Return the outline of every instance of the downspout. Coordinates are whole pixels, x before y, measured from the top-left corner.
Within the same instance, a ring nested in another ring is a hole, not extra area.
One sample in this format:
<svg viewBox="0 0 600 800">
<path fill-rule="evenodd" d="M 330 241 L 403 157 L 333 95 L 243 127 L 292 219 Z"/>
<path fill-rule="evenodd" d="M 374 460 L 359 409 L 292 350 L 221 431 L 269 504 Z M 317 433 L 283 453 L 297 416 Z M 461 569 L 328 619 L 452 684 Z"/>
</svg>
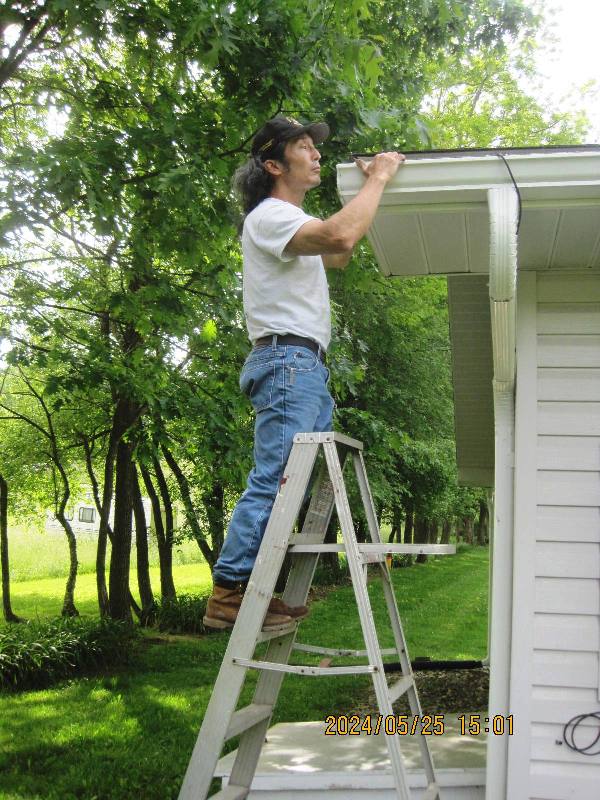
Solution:
<svg viewBox="0 0 600 800">
<path fill-rule="evenodd" d="M 490 294 L 494 373 L 493 386 L 495 429 L 495 486 L 492 558 L 494 574 L 490 589 L 491 620 L 490 629 L 490 671 L 489 716 L 509 714 L 511 642 L 513 537 L 514 411 L 516 315 L 517 231 L 518 199 L 513 186 L 499 186 L 488 189 L 488 203 L 490 215 Z M 506 800 L 508 737 L 488 734 L 487 746 L 486 800 Z"/>
</svg>

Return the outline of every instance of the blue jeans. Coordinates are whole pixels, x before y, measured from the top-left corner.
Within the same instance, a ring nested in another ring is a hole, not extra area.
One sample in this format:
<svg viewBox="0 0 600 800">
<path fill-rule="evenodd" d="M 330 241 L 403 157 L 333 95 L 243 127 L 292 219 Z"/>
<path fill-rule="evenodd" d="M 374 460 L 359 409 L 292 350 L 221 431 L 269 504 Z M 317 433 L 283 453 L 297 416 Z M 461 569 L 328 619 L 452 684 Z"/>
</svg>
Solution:
<svg viewBox="0 0 600 800">
<path fill-rule="evenodd" d="M 249 398 L 256 414 L 254 446 L 254 466 L 248 477 L 247 486 L 234 510 L 220 555 L 213 569 L 213 580 L 217 582 L 247 582 L 250 576 L 296 433 L 332 430 L 334 402 L 327 387 L 330 372 L 310 348 L 296 345 L 267 345 L 253 349 L 247 358 L 240 374 L 240 388 Z"/>
</svg>

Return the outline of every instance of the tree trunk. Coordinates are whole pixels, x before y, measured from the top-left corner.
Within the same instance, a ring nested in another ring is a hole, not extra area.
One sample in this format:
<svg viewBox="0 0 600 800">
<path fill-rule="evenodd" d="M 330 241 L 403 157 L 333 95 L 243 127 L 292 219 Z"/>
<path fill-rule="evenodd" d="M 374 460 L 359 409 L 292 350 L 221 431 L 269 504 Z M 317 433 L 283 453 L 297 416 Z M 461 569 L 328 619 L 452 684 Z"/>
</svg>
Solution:
<svg viewBox="0 0 600 800">
<path fill-rule="evenodd" d="M 148 470 L 144 465 L 140 464 L 140 470 L 148 496 L 151 502 L 159 555 L 160 572 L 161 592 L 162 599 L 175 597 L 174 585 L 171 592 L 166 577 L 169 571 L 167 558 L 165 532 L 160 501 Z"/>
<path fill-rule="evenodd" d="M 159 490 L 164 511 L 164 552 L 161 561 L 161 581 L 164 585 L 164 596 L 175 599 L 176 593 L 173 577 L 172 566 L 172 553 L 174 533 L 174 521 L 172 503 L 165 476 L 158 458 L 154 457 L 153 464 Z"/>
<path fill-rule="evenodd" d="M 365 519 L 360 515 L 356 520 L 355 525 L 355 529 L 357 542 L 362 543 L 369 541 L 369 535 L 367 523 Z"/>
<path fill-rule="evenodd" d="M 112 501 L 113 489 L 114 464 L 116 453 L 116 444 L 113 448 L 114 452 L 111 459 L 108 454 L 105 461 L 105 480 L 109 481 L 104 485 L 102 502 L 100 498 L 97 480 L 93 468 L 89 443 L 84 438 L 83 442 L 86 458 L 86 464 L 92 487 L 95 504 L 99 515 L 100 523 L 96 557 L 96 576 L 97 592 L 100 616 L 106 618 L 109 614 L 109 602 L 105 571 L 105 564 L 107 544 L 108 539 L 112 542 L 113 534 L 109 521 L 110 507 Z M 142 612 L 130 591 L 130 604 L 136 615 L 140 620 Z M 109 443 L 109 449 L 113 445 Z M 111 432 L 111 443 L 113 437 Z"/>
<path fill-rule="evenodd" d="M 55 485 L 56 518 L 62 526 L 67 538 L 69 553 L 69 572 L 66 585 L 61 615 L 67 617 L 80 616 L 74 601 L 74 593 L 78 569 L 77 548 L 76 538 L 69 520 L 67 519 L 65 511 L 70 497 L 70 486 L 68 476 L 62 465 L 54 435 L 52 430 L 52 439 L 53 459 L 56 469 L 60 476 L 62 488 L 61 490 Z"/>
<path fill-rule="evenodd" d="M 464 538 L 467 544 L 472 545 L 474 537 L 473 524 L 473 519 L 470 517 L 464 517 L 463 524 L 464 534 Z"/>
<path fill-rule="evenodd" d="M 451 532 L 452 528 L 451 520 L 447 518 L 443 520 L 442 528 L 442 532 L 440 542 L 440 544 L 448 545 L 450 541 Z"/>
<path fill-rule="evenodd" d="M 429 521 L 420 515 L 415 515 L 414 523 L 413 544 L 425 544 L 428 542 L 429 526 Z M 416 563 L 425 563 L 427 560 L 427 554 L 419 554 L 416 558 Z"/>
<path fill-rule="evenodd" d="M 207 516 L 211 538 L 211 555 L 212 561 L 208 563 L 212 566 L 214 564 L 223 545 L 225 533 L 224 518 L 224 487 L 220 482 L 211 480 L 211 485 L 209 490 L 203 492 L 202 497 L 203 504 L 205 508 Z"/>
<path fill-rule="evenodd" d="M 169 449 L 163 445 L 162 450 L 166 461 L 177 481 L 185 511 L 186 519 L 195 540 L 199 547 L 203 556 L 211 567 L 214 565 L 218 553 L 223 540 L 223 491 L 221 495 L 221 541 L 218 549 L 216 549 L 214 539 L 212 550 L 207 542 L 200 527 L 195 509 L 192 501 L 190 488 L 188 480 L 183 471 Z"/>
<path fill-rule="evenodd" d="M 121 411 L 116 394 L 113 389 L 113 399 L 116 403 L 115 407 L 104 466 L 102 501 L 100 502 L 97 484 L 92 466 L 91 455 L 86 446 L 86 463 L 88 463 L 88 471 L 94 492 L 94 496 L 100 520 L 96 558 L 96 580 L 98 603 L 101 617 L 107 617 L 109 613 L 109 598 L 106 580 L 106 560 L 107 540 L 112 540 L 112 531 L 110 527 L 109 519 L 114 489 L 114 472 L 118 442 L 125 431 L 122 426 Z M 102 312 L 100 319 L 100 329 L 101 335 L 107 345 L 110 343 L 110 315 L 106 312 Z"/>
<path fill-rule="evenodd" d="M 430 519 L 428 527 L 428 543 L 433 544 L 438 544 L 439 528 L 439 522 L 435 519 Z"/>
<path fill-rule="evenodd" d="M 489 540 L 489 511 L 487 503 L 484 498 L 479 500 L 479 516 L 476 528 L 476 532 L 477 544 L 482 545 L 488 544 Z"/>
<path fill-rule="evenodd" d="M 102 500 L 98 509 L 100 520 L 96 560 L 96 581 L 98 601 L 101 616 L 109 616 L 109 598 L 106 577 L 106 555 L 108 538 L 112 541 L 112 531 L 109 520 L 110 510 L 113 498 L 115 465 L 118 442 L 113 428 L 109 441 L 108 450 L 105 461 Z"/>
<path fill-rule="evenodd" d="M 69 573 L 66 584 L 61 615 L 67 617 L 80 616 L 74 601 L 74 593 L 78 568 L 77 549 L 76 538 L 71 525 L 65 515 L 64 510 L 60 510 L 56 516 L 64 530 L 66 535 L 69 549 Z"/>
<path fill-rule="evenodd" d="M 394 542 L 401 543 L 402 525 L 402 507 L 394 507 L 392 511 L 392 523 L 389 541 L 390 543 Z"/>
<path fill-rule="evenodd" d="M 405 525 L 404 530 L 403 543 L 408 544 L 413 543 L 414 516 L 412 509 L 407 509 L 406 512 Z"/>
<path fill-rule="evenodd" d="M 2 588 L 3 608 L 4 618 L 7 623 L 15 623 L 24 622 L 25 620 L 15 614 L 12 610 L 10 595 L 10 578 L 8 544 L 8 485 L 4 477 L 0 473 L 0 554 L 2 578 Z"/>
<path fill-rule="evenodd" d="M 133 507 L 135 522 L 136 538 L 137 574 L 138 585 L 142 606 L 140 616 L 140 623 L 145 626 L 152 624 L 154 613 L 154 598 L 151 585 L 149 567 L 148 538 L 148 531 L 143 503 L 136 466 L 132 464 L 131 474 L 133 498 Z"/>
<path fill-rule="evenodd" d="M 84 437 L 82 441 L 85 453 L 86 467 L 91 484 L 96 508 L 99 516 L 99 529 L 96 554 L 96 582 L 99 611 L 101 617 L 107 617 L 109 612 L 109 601 L 106 580 L 106 561 L 107 539 L 112 540 L 112 532 L 109 521 L 110 507 L 112 502 L 115 458 L 117 443 L 115 421 L 113 420 L 104 467 L 104 481 L 101 501 L 98 484 L 93 467 L 91 450 L 88 440 Z"/>
<path fill-rule="evenodd" d="M 129 577 L 131 549 L 132 527 L 132 514 L 133 500 L 131 486 L 131 461 L 132 443 L 121 438 L 117 446 L 115 493 L 115 506 L 109 580 L 109 610 L 111 618 L 132 622 L 130 607 Z"/>
<path fill-rule="evenodd" d="M 342 574 L 342 569 L 340 563 L 340 555 L 337 551 L 330 553 L 322 553 L 319 557 L 326 565 L 332 576 L 334 582 L 338 581 Z M 338 527 L 338 521 L 335 512 L 331 518 L 324 539 L 324 543 L 333 544 L 337 543 Z"/>
</svg>

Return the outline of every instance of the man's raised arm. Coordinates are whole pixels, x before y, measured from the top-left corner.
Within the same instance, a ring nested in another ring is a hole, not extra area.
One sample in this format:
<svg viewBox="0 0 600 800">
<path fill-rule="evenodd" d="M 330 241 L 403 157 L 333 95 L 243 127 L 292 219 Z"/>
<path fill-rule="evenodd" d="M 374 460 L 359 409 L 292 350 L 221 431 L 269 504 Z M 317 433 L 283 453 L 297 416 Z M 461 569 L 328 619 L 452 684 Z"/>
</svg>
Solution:
<svg viewBox="0 0 600 800">
<path fill-rule="evenodd" d="M 342 267 L 347 264 L 355 245 L 367 232 L 373 220 L 386 184 L 396 173 L 405 158 L 402 154 L 395 152 L 378 153 L 368 164 L 361 159 L 356 159 L 355 163 L 366 177 L 365 183 L 356 196 L 343 208 L 325 220 L 313 220 L 304 224 L 288 242 L 284 252 L 295 255 L 322 255 L 326 267 Z"/>
</svg>

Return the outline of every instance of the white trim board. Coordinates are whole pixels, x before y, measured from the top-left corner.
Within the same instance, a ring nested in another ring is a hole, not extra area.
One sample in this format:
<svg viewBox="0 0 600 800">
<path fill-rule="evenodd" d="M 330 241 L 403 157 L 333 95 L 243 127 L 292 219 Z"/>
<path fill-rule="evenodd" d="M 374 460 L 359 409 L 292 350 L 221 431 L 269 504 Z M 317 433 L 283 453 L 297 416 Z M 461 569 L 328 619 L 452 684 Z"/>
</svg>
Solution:
<svg viewBox="0 0 600 800">
<path fill-rule="evenodd" d="M 536 412 L 536 273 L 523 273 L 519 275 L 517 314 L 517 367 L 515 415 L 514 531 L 519 533 L 514 537 L 513 556 L 513 597 L 510 708 L 515 715 L 515 732 L 508 742 L 507 781 L 507 796 L 515 800 L 525 800 L 530 797 L 529 784 L 530 733 L 533 631 L 535 584 L 532 568 L 535 558 L 536 502 L 535 488 L 536 476 L 536 428 L 533 422 Z"/>
</svg>

